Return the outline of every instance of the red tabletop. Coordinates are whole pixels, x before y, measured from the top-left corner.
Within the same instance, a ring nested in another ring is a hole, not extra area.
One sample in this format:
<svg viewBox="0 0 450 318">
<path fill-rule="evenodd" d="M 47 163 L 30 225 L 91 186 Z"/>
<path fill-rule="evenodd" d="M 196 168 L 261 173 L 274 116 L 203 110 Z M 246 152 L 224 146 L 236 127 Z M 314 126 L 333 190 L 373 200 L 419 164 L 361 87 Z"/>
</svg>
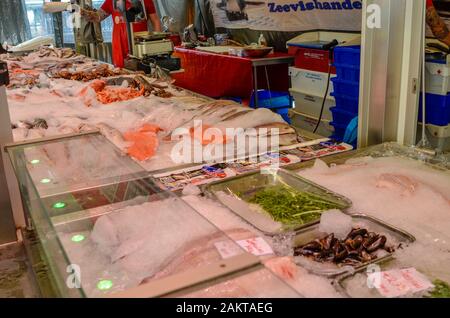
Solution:
<svg viewBox="0 0 450 318">
<path fill-rule="evenodd" d="M 176 47 L 174 55 L 181 58 L 182 67 L 185 73 L 174 74 L 173 77 L 176 80 L 175 85 L 185 88 L 203 95 L 215 98 L 226 97 L 238 97 L 248 101 L 253 91 L 253 71 L 252 62 L 261 59 L 256 59 L 219 54 Z M 268 73 L 270 89 L 274 91 L 288 91 L 289 85 L 288 64 L 279 64 L 266 66 Z M 264 67 L 258 67 L 258 89 L 267 89 L 267 82 Z M 283 53 L 273 53 L 264 58 L 290 57 L 290 55 Z"/>
</svg>

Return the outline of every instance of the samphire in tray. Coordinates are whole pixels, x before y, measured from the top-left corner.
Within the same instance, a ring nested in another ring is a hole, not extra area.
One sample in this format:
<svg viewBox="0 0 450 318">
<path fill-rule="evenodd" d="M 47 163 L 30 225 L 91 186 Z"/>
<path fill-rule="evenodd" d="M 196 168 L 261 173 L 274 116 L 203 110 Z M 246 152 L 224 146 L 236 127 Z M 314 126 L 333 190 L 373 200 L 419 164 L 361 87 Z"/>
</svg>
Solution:
<svg viewBox="0 0 450 318">
<path fill-rule="evenodd" d="M 351 206 L 351 202 L 347 199 L 286 170 L 280 169 L 270 172 L 260 171 L 231 178 L 227 180 L 209 184 L 203 188 L 205 193 L 218 200 L 238 215 L 264 233 L 272 235 L 304 228 L 319 220 L 322 212 L 332 209 L 345 209 Z"/>
</svg>

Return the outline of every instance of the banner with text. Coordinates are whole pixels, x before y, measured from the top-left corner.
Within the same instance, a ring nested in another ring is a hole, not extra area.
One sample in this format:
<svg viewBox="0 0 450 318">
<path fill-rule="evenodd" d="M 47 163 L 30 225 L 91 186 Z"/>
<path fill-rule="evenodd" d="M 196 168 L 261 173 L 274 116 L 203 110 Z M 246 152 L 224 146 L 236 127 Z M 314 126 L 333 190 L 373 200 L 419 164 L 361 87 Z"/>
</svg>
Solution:
<svg viewBox="0 0 450 318">
<path fill-rule="evenodd" d="M 326 30 L 361 31 L 362 4 L 362 0 L 307 0 L 303 1 L 293 0 L 210 0 L 216 27 L 221 27 L 230 29 L 245 28 L 256 30 L 273 31 L 304 31 L 320 29 Z"/>
</svg>

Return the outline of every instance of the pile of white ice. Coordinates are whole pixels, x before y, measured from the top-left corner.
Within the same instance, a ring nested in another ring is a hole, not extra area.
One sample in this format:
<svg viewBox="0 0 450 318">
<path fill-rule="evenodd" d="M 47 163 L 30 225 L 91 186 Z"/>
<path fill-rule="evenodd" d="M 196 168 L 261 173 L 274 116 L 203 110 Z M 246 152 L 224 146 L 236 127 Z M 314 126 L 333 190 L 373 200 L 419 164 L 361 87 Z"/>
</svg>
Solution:
<svg viewBox="0 0 450 318">
<path fill-rule="evenodd" d="M 322 213 L 319 226 L 319 231 L 329 234 L 334 234 L 334 238 L 335 237 L 341 240 L 345 239 L 352 229 L 352 217 L 343 213 L 339 210 L 330 210 Z"/>
<path fill-rule="evenodd" d="M 190 266 L 200 266 L 220 259 L 220 255 L 216 253 L 206 253 L 204 258 L 196 259 L 196 253 L 203 253 L 209 243 L 211 235 L 216 235 L 218 239 L 227 240 L 226 236 L 182 201 L 176 198 L 171 198 L 163 200 L 146 203 L 121 209 L 102 216 L 96 220 L 92 231 L 76 232 L 62 232 L 60 235 L 71 263 L 79 265 L 83 269 L 82 286 L 89 296 L 97 296 L 103 293 L 96 288 L 97 282 L 102 279 L 112 280 L 115 286 L 108 292 L 115 292 L 136 286 L 146 278 L 152 277 L 171 266 L 172 262 L 183 257 L 183 253 L 191 252 L 182 259 Z M 76 234 L 83 234 L 87 239 L 80 244 L 71 241 L 71 237 Z M 209 255 L 214 259 L 206 259 Z M 194 265 L 193 260 L 200 263 Z M 176 263 L 174 266 L 184 265 Z"/>
<path fill-rule="evenodd" d="M 435 169 L 419 161 L 401 157 L 384 157 L 378 158 L 365 157 L 349 160 L 346 164 L 328 167 L 318 159 L 314 167 L 300 171 L 300 175 L 350 199 L 353 205 L 348 212 L 368 214 L 406 231 L 416 237 L 416 242 L 403 249 L 397 249 L 394 256 L 406 266 L 413 266 L 431 278 L 439 278 L 450 282 L 450 268 L 445 268 L 441 264 L 450 264 L 450 173 Z"/>
</svg>

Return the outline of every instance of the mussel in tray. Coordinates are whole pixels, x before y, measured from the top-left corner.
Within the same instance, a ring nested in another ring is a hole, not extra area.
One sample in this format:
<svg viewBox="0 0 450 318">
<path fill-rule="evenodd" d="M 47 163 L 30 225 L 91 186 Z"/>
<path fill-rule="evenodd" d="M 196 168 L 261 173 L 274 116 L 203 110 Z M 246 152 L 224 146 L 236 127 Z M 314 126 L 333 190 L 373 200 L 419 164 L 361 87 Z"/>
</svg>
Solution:
<svg viewBox="0 0 450 318">
<path fill-rule="evenodd" d="M 386 236 L 374 232 L 370 232 L 366 229 L 362 228 L 353 228 L 343 240 L 335 237 L 332 233 L 320 239 L 316 239 L 306 244 L 294 248 L 294 256 L 304 256 L 321 263 L 330 262 L 337 264 L 339 266 L 349 265 L 355 267 L 377 259 L 380 251 L 390 253 L 394 252 L 395 248 L 387 244 L 387 240 Z"/>
</svg>

